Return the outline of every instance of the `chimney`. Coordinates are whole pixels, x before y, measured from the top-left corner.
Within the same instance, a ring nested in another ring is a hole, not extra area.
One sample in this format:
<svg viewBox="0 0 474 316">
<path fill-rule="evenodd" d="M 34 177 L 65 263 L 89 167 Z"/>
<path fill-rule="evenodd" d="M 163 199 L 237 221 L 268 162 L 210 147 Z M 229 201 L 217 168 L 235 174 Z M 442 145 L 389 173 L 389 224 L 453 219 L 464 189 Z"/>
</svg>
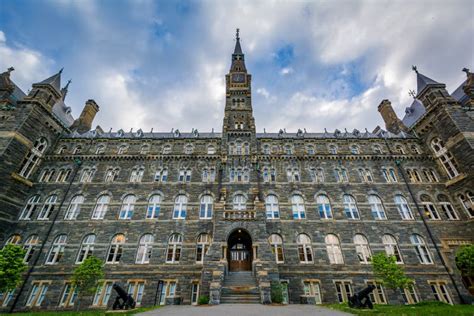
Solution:
<svg viewBox="0 0 474 316">
<path fill-rule="evenodd" d="M 91 100 L 87 100 L 82 112 L 79 118 L 75 120 L 72 126 L 71 125 L 71 129 L 76 131 L 80 134 L 86 133 L 87 132 L 91 130 L 92 124 L 95 117 L 95 116 L 99 110 L 99 106 L 97 104 L 94 100 L 90 99 Z"/>
<path fill-rule="evenodd" d="M 407 131 L 406 127 L 398 117 L 394 111 L 390 101 L 386 99 L 379 104 L 378 109 L 385 123 L 386 127 L 387 130 L 392 133 L 397 134 L 401 132 L 402 131 Z"/>
</svg>

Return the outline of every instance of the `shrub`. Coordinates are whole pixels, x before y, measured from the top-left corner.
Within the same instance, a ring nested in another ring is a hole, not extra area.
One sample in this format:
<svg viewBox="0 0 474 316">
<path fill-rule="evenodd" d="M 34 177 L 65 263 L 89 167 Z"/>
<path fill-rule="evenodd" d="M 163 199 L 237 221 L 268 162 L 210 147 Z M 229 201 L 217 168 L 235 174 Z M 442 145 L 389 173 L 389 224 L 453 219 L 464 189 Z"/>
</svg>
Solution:
<svg viewBox="0 0 474 316">
<path fill-rule="evenodd" d="M 202 296 L 199 296 L 198 300 L 198 304 L 200 305 L 204 305 L 209 303 L 209 296 L 205 295 L 200 295 Z"/>
<path fill-rule="evenodd" d="M 375 276 L 381 280 L 383 284 L 390 288 L 395 289 L 402 288 L 406 288 L 413 283 L 413 280 L 407 277 L 402 267 L 396 264 L 396 260 L 394 256 L 387 256 L 385 253 L 381 252 L 376 254 L 372 258 L 372 266 Z"/>
<path fill-rule="evenodd" d="M 7 244 L 3 249 L 0 249 L 0 292 L 6 292 L 15 288 L 21 283 L 22 278 L 22 274 L 27 268 L 27 267 L 23 260 L 25 253 L 21 246 L 11 244 Z"/>
<path fill-rule="evenodd" d="M 458 268 L 462 273 L 463 275 L 473 277 L 474 275 L 474 245 L 464 245 L 459 248 L 456 254 L 455 261 Z"/>
<path fill-rule="evenodd" d="M 272 281 L 271 284 L 271 300 L 273 303 L 277 303 L 279 304 L 283 302 L 283 290 L 280 282 L 276 281 Z"/>
</svg>

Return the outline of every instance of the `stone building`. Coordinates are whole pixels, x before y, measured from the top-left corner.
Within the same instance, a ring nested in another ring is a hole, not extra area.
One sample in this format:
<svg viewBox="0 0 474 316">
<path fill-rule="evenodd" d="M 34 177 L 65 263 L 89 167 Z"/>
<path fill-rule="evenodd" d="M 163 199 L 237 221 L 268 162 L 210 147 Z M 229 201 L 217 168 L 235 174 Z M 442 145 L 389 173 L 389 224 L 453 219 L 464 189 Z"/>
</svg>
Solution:
<svg viewBox="0 0 474 316">
<path fill-rule="evenodd" d="M 238 34 L 229 72 L 226 76 L 226 94 L 222 132 L 185 132 L 103 131 L 99 126 L 92 130 L 92 122 L 100 106 L 88 99 L 79 118 L 73 119 L 65 102 L 69 83 L 61 89 L 61 72 L 34 85 L 26 95 L 10 79 L 11 68 L 0 76 L 0 245 L 11 243 L 24 245 L 29 269 L 22 287 L 1 296 L 2 309 L 66 309 L 78 304 L 85 308 L 105 308 L 113 303 L 111 285 L 116 282 L 129 291 L 140 305 L 167 304 L 194 304 L 199 296 L 208 295 L 212 304 L 231 302 L 270 302 L 270 285 L 273 280 L 283 283 L 285 303 L 313 303 L 346 301 L 349 295 L 375 281 L 370 266 L 370 256 L 378 251 L 392 254 L 415 282 L 412 288 L 399 292 L 379 285 L 373 295 L 374 302 L 401 304 L 435 299 L 451 303 L 460 302 L 472 280 L 461 276 L 454 263 L 455 252 L 459 245 L 472 243 L 474 238 L 474 122 L 474 75 L 466 69 L 467 80 L 451 95 L 444 85 L 416 71 L 418 90 L 403 119 L 398 118 L 387 99 L 377 107 L 386 123 L 386 130 L 378 127 L 373 131 L 295 132 L 257 133 L 252 110 L 251 77 L 246 68 Z M 79 302 L 69 281 L 73 268 L 92 254 L 104 260 L 106 275 L 95 295 Z"/>
</svg>

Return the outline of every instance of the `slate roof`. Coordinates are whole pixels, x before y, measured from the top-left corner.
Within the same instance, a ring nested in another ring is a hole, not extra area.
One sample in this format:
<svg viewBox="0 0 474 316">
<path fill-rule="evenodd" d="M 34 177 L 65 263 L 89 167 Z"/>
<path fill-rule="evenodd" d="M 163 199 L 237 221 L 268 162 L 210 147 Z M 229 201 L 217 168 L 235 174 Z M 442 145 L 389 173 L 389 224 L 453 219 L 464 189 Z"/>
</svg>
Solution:
<svg viewBox="0 0 474 316">
<path fill-rule="evenodd" d="M 60 88 L 61 80 L 61 74 L 63 70 L 62 68 L 59 72 L 44 80 L 36 84 L 48 84 L 55 88 L 58 93 L 62 92 L 61 91 L 61 86 Z"/>
<path fill-rule="evenodd" d="M 426 111 L 426 109 L 421 101 L 417 99 L 414 99 L 411 105 L 405 109 L 405 115 L 402 120 L 403 124 L 408 127 L 410 127 L 422 117 Z"/>
</svg>

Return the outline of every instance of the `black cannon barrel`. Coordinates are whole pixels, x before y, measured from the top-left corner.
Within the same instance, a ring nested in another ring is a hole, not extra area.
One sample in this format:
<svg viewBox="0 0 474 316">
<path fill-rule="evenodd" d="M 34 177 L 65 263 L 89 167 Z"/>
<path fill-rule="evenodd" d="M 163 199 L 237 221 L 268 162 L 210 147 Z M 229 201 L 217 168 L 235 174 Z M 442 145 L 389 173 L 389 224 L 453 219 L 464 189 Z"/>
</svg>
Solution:
<svg viewBox="0 0 474 316">
<path fill-rule="evenodd" d="M 113 284 L 113 289 L 115 290 L 122 300 L 126 301 L 128 296 L 128 294 L 121 286 L 116 283 Z"/>
<path fill-rule="evenodd" d="M 373 285 L 368 285 L 367 287 L 357 293 L 357 296 L 360 298 L 366 297 L 369 294 L 375 289 L 375 286 Z"/>
</svg>

